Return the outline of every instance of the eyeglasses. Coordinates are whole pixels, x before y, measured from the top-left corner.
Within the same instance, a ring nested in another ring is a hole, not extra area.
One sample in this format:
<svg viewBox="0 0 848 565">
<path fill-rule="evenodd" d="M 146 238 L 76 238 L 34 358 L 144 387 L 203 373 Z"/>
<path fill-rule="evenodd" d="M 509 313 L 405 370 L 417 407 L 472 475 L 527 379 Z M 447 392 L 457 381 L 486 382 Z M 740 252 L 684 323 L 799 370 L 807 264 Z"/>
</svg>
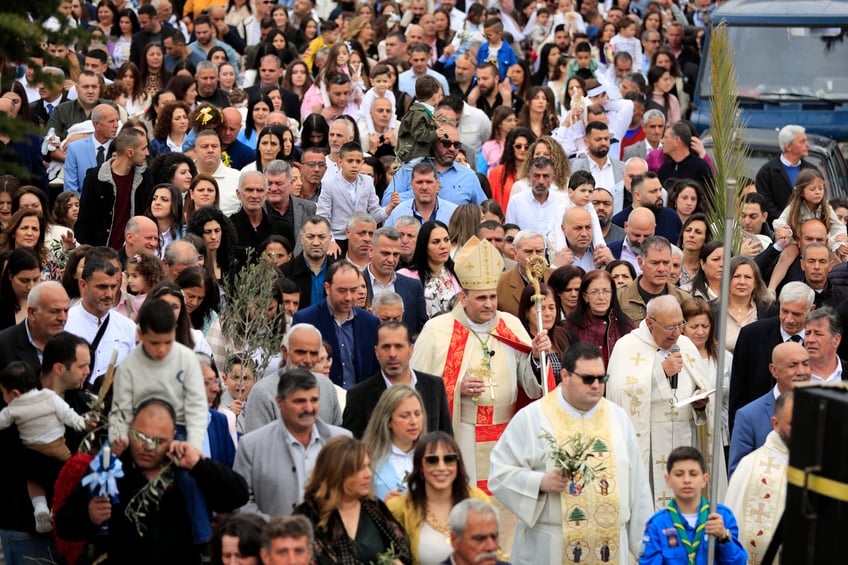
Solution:
<svg viewBox="0 0 848 565">
<path fill-rule="evenodd" d="M 525 150 L 529 148 L 529 144 L 521 144 L 517 143 L 513 145 L 514 150 L 515 149 L 521 150 Z"/>
<path fill-rule="evenodd" d="M 513 243 L 514 241 L 514 236 L 506 236 L 504 240 L 507 243 Z"/>
<path fill-rule="evenodd" d="M 453 147 L 453 148 L 457 149 L 461 148 L 461 142 L 459 141 L 440 140 L 441 145 L 445 148 L 449 148 Z"/>
<path fill-rule="evenodd" d="M 151 451 L 156 451 L 164 443 L 169 441 L 167 438 L 153 437 L 147 435 L 137 430 L 130 430 L 130 436 L 135 440 L 143 444 L 144 448 Z"/>
<path fill-rule="evenodd" d="M 678 330 L 683 330 L 686 325 L 686 321 L 683 321 L 678 324 L 669 326 L 664 326 L 658 323 L 655 317 L 651 317 L 649 318 L 658 324 L 662 329 L 668 332 L 672 332 Z"/>
<path fill-rule="evenodd" d="M 586 296 L 587 295 L 591 297 L 604 296 L 609 296 L 613 293 L 611 289 L 594 289 L 586 292 Z"/>
<path fill-rule="evenodd" d="M 608 374 L 598 375 L 582 375 L 575 372 L 571 372 L 571 374 L 582 379 L 583 383 L 588 386 L 593 384 L 596 379 L 600 384 L 604 384 L 608 381 L 610 376 Z"/>
<path fill-rule="evenodd" d="M 322 161 L 316 162 L 312 161 L 314 162 L 303 162 L 302 165 L 314 168 L 323 168 L 327 167 L 326 162 Z"/>
<path fill-rule="evenodd" d="M 457 464 L 459 459 L 459 454 L 455 453 L 449 453 L 441 456 L 435 454 L 425 455 L 423 458 L 424 463 L 429 466 L 437 466 L 441 460 L 446 466 L 452 466 Z"/>
</svg>

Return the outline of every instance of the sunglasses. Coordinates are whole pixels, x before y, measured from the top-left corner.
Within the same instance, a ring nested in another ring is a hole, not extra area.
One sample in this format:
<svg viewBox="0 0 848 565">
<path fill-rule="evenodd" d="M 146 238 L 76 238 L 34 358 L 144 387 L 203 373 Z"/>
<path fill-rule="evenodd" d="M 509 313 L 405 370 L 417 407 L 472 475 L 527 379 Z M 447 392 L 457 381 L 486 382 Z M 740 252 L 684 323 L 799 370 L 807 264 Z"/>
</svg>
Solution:
<svg viewBox="0 0 848 565">
<path fill-rule="evenodd" d="M 582 379 L 585 385 L 592 385 L 596 379 L 600 384 L 604 384 L 608 381 L 610 376 L 608 374 L 598 375 L 583 375 L 573 372 L 571 374 Z"/>
<path fill-rule="evenodd" d="M 529 144 L 514 144 L 513 147 L 515 149 L 521 150 L 525 150 L 529 148 Z"/>
<path fill-rule="evenodd" d="M 424 455 L 423 460 L 427 466 L 437 466 L 441 460 L 446 466 L 451 466 L 456 465 L 459 459 L 459 454 L 455 453 L 449 453 L 442 456 L 435 454 Z"/>
<path fill-rule="evenodd" d="M 461 148 L 461 144 L 462 145 L 460 141 L 456 141 L 440 140 L 441 145 L 445 148 L 449 148 L 453 147 L 453 148 L 457 149 Z"/>
</svg>

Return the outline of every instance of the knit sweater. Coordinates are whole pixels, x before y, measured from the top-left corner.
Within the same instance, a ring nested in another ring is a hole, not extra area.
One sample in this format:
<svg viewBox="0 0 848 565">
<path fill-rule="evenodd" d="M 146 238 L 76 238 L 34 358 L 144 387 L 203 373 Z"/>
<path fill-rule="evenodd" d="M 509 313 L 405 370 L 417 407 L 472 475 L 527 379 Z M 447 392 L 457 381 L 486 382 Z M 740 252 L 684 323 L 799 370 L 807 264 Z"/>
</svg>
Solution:
<svg viewBox="0 0 848 565">
<path fill-rule="evenodd" d="M 156 398 L 166 401 L 172 405 L 176 413 L 176 423 L 187 428 L 187 441 L 197 448 L 202 450 L 208 419 L 208 406 L 203 378 L 198 360 L 192 350 L 175 342 L 169 354 L 161 361 L 154 360 L 145 353 L 142 344 L 133 349 L 117 369 L 113 387 L 113 402 L 109 420 L 109 439 L 127 438 L 130 423 L 137 407 L 147 399 Z"/>
<path fill-rule="evenodd" d="M 40 444 L 47 444 L 64 436 L 66 425 L 79 431 L 85 429 L 85 420 L 78 414 L 60 397 L 53 391 L 49 389 L 33 389 L 12 400 L 0 413 L 0 429 L 5 429 L 16 423 L 21 440 L 25 445 Z"/>
</svg>

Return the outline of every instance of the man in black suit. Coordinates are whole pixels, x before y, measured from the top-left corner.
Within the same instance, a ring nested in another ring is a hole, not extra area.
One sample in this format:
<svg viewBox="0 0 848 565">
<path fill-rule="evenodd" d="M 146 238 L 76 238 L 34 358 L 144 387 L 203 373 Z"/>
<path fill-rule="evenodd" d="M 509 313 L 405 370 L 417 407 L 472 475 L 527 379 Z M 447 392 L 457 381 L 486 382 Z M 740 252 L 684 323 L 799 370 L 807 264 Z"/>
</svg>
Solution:
<svg viewBox="0 0 848 565">
<path fill-rule="evenodd" d="M 394 291 L 403 298 L 403 320 L 413 334 L 417 335 L 427 320 L 426 311 L 422 282 L 396 273 L 401 254 L 401 233 L 394 228 L 390 227 L 384 227 L 375 231 L 372 238 L 372 254 L 371 261 L 364 271 L 368 297 L 366 301 L 370 304 L 375 295 L 385 291 Z"/>
<path fill-rule="evenodd" d="M 814 291 L 803 282 L 790 282 L 783 287 L 779 299 L 779 317 L 759 320 L 742 328 L 739 334 L 734 352 L 731 376 L 729 403 L 729 425 L 732 432 L 736 411 L 765 394 L 773 387 L 773 379 L 769 371 L 772 351 L 776 345 L 788 341 L 803 343 L 805 319 L 814 305 Z"/>
<path fill-rule="evenodd" d="M 59 67 L 45 67 L 41 70 L 46 74 L 51 76 L 52 81 L 48 83 L 42 82 L 38 84 L 39 99 L 31 103 L 30 107 L 33 120 L 40 128 L 45 128 L 46 134 L 46 125 L 54 109 L 60 104 L 68 100 L 68 96 L 63 87 L 65 79 L 65 74 Z"/>
<path fill-rule="evenodd" d="M 283 264 L 280 269 L 283 275 L 295 282 L 300 292 L 300 309 L 304 309 L 318 302 L 325 296 L 324 283 L 328 268 L 335 262 L 335 258 L 327 253 L 332 239 L 329 222 L 326 218 L 316 215 L 307 217 L 298 234 L 303 251 L 295 255 L 290 262 Z"/>
<path fill-rule="evenodd" d="M 452 435 L 453 431 L 444 382 L 440 377 L 420 372 L 413 372 L 409 365 L 413 349 L 409 328 L 401 322 L 388 322 L 378 326 L 375 352 L 382 371 L 348 390 L 342 425 L 353 433 L 356 437 L 361 438 L 382 393 L 391 385 L 406 384 L 416 389 L 422 397 L 427 415 L 427 432 L 442 431 Z"/>
<path fill-rule="evenodd" d="M 0 334 L 0 368 L 4 368 L 14 361 L 23 361 L 30 365 L 36 373 L 40 373 L 41 367 L 40 354 L 49 338 L 64 329 L 70 304 L 68 294 L 59 282 L 51 281 L 38 284 L 29 292 L 27 308 L 27 317 L 23 322 L 5 329 Z"/>
<path fill-rule="evenodd" d="M 249 99 L 249 103 L 259 99 L 261 88 L 267 86 L 280 86 L 280 81 L 283 75 L 283 70 L 281 61 L 278 56 L 272 54 L 268 54 L 261 57 L 258 72 L 259 82 L 245 89 Z M 296 94 L 289 90 L 280 87 L 283 103 L 283 109 L 287 117 L 300 121 L 301 113 L 299 100 Z"/>
</svg>

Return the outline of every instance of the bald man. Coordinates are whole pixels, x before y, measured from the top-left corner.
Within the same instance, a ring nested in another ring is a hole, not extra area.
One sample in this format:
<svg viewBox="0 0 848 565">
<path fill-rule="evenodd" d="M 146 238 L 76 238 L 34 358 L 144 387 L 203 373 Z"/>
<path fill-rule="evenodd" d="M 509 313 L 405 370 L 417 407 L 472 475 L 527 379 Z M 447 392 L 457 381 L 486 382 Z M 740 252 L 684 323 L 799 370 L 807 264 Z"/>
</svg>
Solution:
<svg viewBox="0 0 848 565">
<path fill-rule="evenodd" d="M 590 214 L 585 208 L 579 207 L 567 209 L 563 218 L 562 230 L 565 237 L 568 252 L 570 252 L 571 262 L 558 262 L 557 265 L 569 264 L 581 267 L 587 272 L 606 265 L 614 259 L 608 247 L 594 247 L 592 242 L 593 238 L 592 221 Z M 558 254 L 558 259 L 570 254 L 562 249 Z"/>
<path fill-rule="evenodd" d="M 121 259 L 122 265 L 126 266 L 127 258 L 143 254 L 154 255 L 158 255 L 159 249 L 159 234 L 157 224 L 152 220 L 145 216 L 134 216 L 128 221 L 124 231 L 125 239 L 125 244 L 121 251 Z"/>
<path fill-rule="evenodd" d="M 240 170 L 246 165 L 256 160 L 256 152 L 236 138 L 242 128 L 243 122 L 242 116 L 238 109 L 233 107 L 228 107 L 223 109 L 223 115 L 224 119 L 222 123 L 217 129 L 221 143 L 221 150 L 229 156 L 230 162 L 230 166 L 235 169 Z"/>
<path fill-rule="evenodd" d="M 615 260 L 624 260 L 634 266 L 638 275 L 643 273 L 638 260 L 642 242 L 648 237 L 655 235 L 656 221 L 654 214 L 648 208 L 635 208 L 631 212 L 624 224 L 625 237 L 623 240 L 611 243 L 609 248 Z"/>
</svg>

